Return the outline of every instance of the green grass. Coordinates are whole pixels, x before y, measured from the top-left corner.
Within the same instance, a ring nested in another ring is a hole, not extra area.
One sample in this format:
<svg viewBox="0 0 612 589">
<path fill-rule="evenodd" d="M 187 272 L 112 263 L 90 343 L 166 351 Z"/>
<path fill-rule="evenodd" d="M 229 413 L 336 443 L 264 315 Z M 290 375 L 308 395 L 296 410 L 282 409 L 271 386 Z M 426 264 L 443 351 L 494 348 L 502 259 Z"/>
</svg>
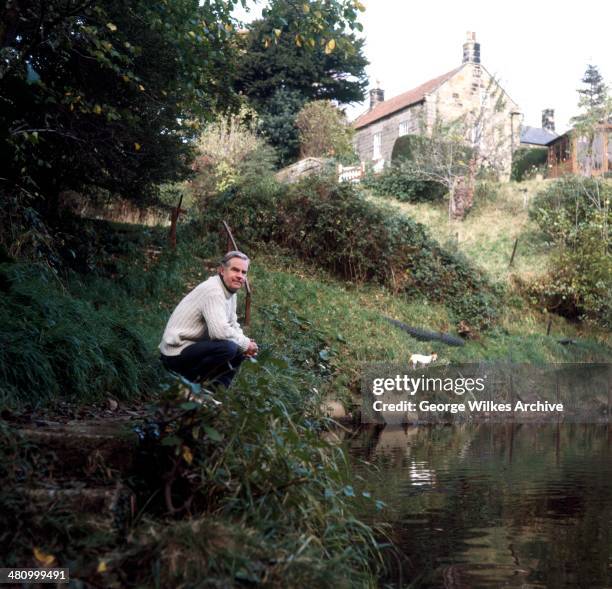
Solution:
<svg viewBox="0 0 612 589">
<path fill-rule="evenodd" d="M 452 249 L 464 253 L 471 262 L 483 270 L 495 281 L 505 283 L 513 275 L 528 279 L 547 272 L 549 251 L 541 238 L 536 224 L 528 218 L 528 205 L 532 197 L 545 185 L 545 181 L 533 181 L 499 185 L 497 194 L 476 196 L 474 206 L 464 221 L 449 220 L 446 202 L 437 204 L 423 203 L 415 204 L 400 202 L 391 198 L 369 196 L 372 202 L 389 205 L 428 227 L 435 238 Z M 508 267 L 516 237 L 519 241 L 513 267 Z"/>
<path fill-rule="evenodd" d="M 501 327 L 474 340 L 468 340 L 463 348 L 449 347 L 439 342 L 420 342 L 388 323 L 384 316 L 398 319 L 412 326 L 445 332 L 451 329 L 447 310 L 442 304 L 433 304 L 425 300 L 410 300 L 377 286 L 358 286 L 336 280 L 315 268 L 296 261 L 282 252 L 258 257 L 253 261 L 250 280 L 253 290 L 253 336 L 279 352 L 286 351 L 301 359 L 302 367 L 329 374 L 325 387 L 328 394 L 346 399 L 348 393 L 358 391 L 362 367 L 365 362 L 407 362 L 409 354 L 436 351 L 441 361 L 498 360 L 521 362 L 574 362 L 609 361 L 612 355 L 605 333 L 589 334 L 560 318 L 554 318 L 550 336 L 546 336 L 548 315 L 533 310 L 525 311 L 523 300 L 514 300 L 515 306 L 507 305 Z M 557 342 L 563 338 L 577 339 L 577 345 L 564 346 Z"/>
</svg>

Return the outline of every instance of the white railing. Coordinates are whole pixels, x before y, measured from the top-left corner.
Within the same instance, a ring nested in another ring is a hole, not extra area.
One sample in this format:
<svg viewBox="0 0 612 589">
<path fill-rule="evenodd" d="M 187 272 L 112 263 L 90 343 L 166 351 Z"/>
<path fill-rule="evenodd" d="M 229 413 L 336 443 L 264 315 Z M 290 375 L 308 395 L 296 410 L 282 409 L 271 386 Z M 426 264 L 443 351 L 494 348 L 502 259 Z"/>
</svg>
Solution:
<svg viewBox="0 0 612 589">
<path fill-rule="evenodd" d="M 365 163 L 362 162 L 360 165 L 354 166 L 344 166 L 340 164 L 338 166 L 338 182 L 347 182 L 356 183 L 360 182 L 365 175 Z"/>
</svg>

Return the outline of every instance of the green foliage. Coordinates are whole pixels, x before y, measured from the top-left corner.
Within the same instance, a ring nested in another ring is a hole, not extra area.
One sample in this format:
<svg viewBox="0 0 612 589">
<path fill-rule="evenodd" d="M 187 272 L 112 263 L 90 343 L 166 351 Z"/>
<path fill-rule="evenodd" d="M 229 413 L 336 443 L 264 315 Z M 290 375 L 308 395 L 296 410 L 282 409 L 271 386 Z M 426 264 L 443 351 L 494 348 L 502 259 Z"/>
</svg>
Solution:
<svg viewBox="0 0 612 589">
<path fill-rule="evenodd" d="M 198 155 L 194 163 L 195 177 L 191 184 L 191 190 L 197 196 L 196 200 L 201 208 L 209 197 L 233 186 L 240 182 L 246 184 L 254 177 L 260 177 L 271 174 L 275 157 L 273 150 L 254 130 L 257 122 L 253 112 L 244 109 L 239 113 L 220 120 L 208 125 L 202 133 L 198 141 Z"/>
<path fill-rule="evenodd" d="M 35 204 L 48 215 L 56 214 L 58 192 L 94 185 L 140 200 L 151 194 L 157 183 L 179 179 L 187 174 L 191 149 L 189 141 L 194 132 L 189 122 L 231 103 L 230 84 L 225 81 L 233 54 L 229 31 L 215 23 L 227 23 L 233 2 L 207 2 L 203 7 L 190 0 L 161 4 L 140 1 L 129 5 L 111 0 L 100 3 L 53 1 L 35 4 L 19 1 L 0 11 L 1 50 L 0 94 L 3 98 L 0 113 L 0 158 L 8 164 L 3 177 L 7 185 L 20 185 L 37 196 Z M 207 21 L 216 25 L 209 29 Z"/>
<path fill-rule="evenodd" d="M 572 247 L 578 243 L 582 229 L 586 226 L 600 224 L 602 240 L 602 246 L 609 245 L 610 232 L 612 228 L 609 222 L 611 213 L 609 205 L 612 194 L 612 185 L 608 182 L 593 178 L 587 178 L 576 176 L 566 176 L 552 183 L 534 197 L 529 213 L 531 218 L 535 220 L 548 238 L 556 243 Z"/>
<path fill-rule="evenodd" d="M 332 100 L 342 104 L 362 101 L 367 82 L 365 70 L 367 61 L 363 54 L 364 40 L 355 38 L 354 30 L 363 28 L 355 19 L 362 6 L 350 0 L 332 2 L 313 0 L 297 3 L 286 0 L 274 0 L 263 13 L 263 18 L 252 23 L 248 33 L 240 42 L 241 50 L 235 74 L 235 88 L 248 99 L 260 115 L 260 130 L 277 151 L 280 165 L 288 165 L 297 159 L 299 154 L 299 136 L 296 121 L 297 114 L 307 101 Z M 305 18 L 310 19 L 310 28 L 298 25 Z"/>
<path fill-rule="evenodd" d="M 84 402 L 103 398 L 110 393 L 124 399 L 139 396 L 152 384 L 158 374 L 139 331 L 108 309 L 96 309 L 94 305 L 75 298 L 63 291 L 55 276 L 47 270 L 21 264 L 2 264 L 0 268 L 0 277 L 3 293 L 0 309 L 2 328 L 0 335 L 0 396 L 2 403 L 13 406 L 46 404 L 61 399 Z"/>
<path fill-rule="evenodd" d="M 272 0 L 269 8 L 263 11 L 261 20 L 253 22 L 244 40 L 244 47 L 238 64 L 235 83 L 237 90 L 247 96 L 260 112 L 265 111 L 266 102 L 281 88 L 298 92 L 306 100 L 334 100 L 340 103 L 361 102 L 367 83 L 365 69 L 367 61 L 363 54 L 364 40 L 356 38 L 352 31 L 363 27 L 356 21 L 358 11 L 361 7 L 353 1 L 334 2 L 315 0 L 309 0 L 298 4 L 287 0 Z M 309 17 L 312 21 L 314 31 L 321 29 L 318 33 L 299 28 L 300 21 Z"/>
<path fill-rule="evenodd" d="M 584 318 L 596 321 L 609 328 L 612 324 L 612 295 L 610 289 L 612 282 L 612 212 L 610 208 L 612 189 L 608 181 L 581 177 L 565 177 L 538 194 L 532 203 L 530 214 L 555 249 L 552 272 L 547 276 L 531 286 L 532 294 L 550 310 L 571 318 Z"/>
<path fill-rule="evenodd" d="M 391 160 L 394 162 L 402 160 L 413 160 L 415 152 L 421 151 L 431 140 L 431 138 L 421 135 L 406 134 L 400 137 L 396 140 L 393 147 Z"/>
<path fill-rule="evenodd" d="M 500 192 L 500 184 L 498 181 L 485 179 L 480 179 L 476 181 L 474 192 L 474 199 L 478 207 L 489 202 L 494 202 L 498 199 Z"/>
<path fill-rule="evenodd" d="M 48 404 L 61 399 L 80 404 L 102 399 L 109 394 L 124 399 L 150 394 L 159 388 L 160 369 L 155 350 L 172 305 L 184 293 L 183 276 L 194 268 L 191 256 L 209 256 L 208 241 L 196 233 L 197 228 L 184 225 L 179 230 L 181 237 L 177 253 L 162 251 L 166 241 L 167 229 L 155 230 L 73 218 L 66 221 L 66 233 L 55 237 L 56 265 L 52 268 L 44 264 L 8 263 L 0 265 L 1 314 L 0 387 L 2 401 L 17 406 L 27 404 Z M 189 246 L 189 257 L 184 251 Z"/>
<path fill-rule="evenodd" d="M 299 158 L 299 131 L 296 125 L 296 118 L 306 99 L 296 90 L 278 88 L 260 109 L 259 124 L 259 130 L 270 144 L 274 146 L 277 153 L 278 163 L 282 166 L 288 165 Z"/>
<path fill-rule="evenodd" d="M 302 157 L 333 157 L 343 160 L 350 159 L 354 154 L 352 144 L 353 129 L 349 126 L 343 113 L 328 100 L 320 100 L 307 103 L 300 111 L 296 118 L 296 125 L 299 129 L 300 141 L 300 151 Z"/>
<path fill-rule="evenodd" d="M 249 579 L 256 582 L 265 576 L 271 582 L 290 578 L 296 586 L 332 586 L 350 581 L 347 586 L 364 583 L 375 558 L 376 546 L 371 530 L 353 517 L 356 506 L 365 501 L 374 502 L 372 498 L 356 497 L 349 483 L 343 450 L 326 442 L 321 436 L 320 397 L 313 388 L 318 381 L 311 372 L 296 369 L 288 359 L 263 350 L 255 361 L 248 361 L 243 365 L 231 390 L 217 390 L 213 396 L 223 404 L 216 406 L 203 395 L 204 404 L 171 402 L 162 406 L 164 427 L 148 453 L 157 455 L 156 469 L 142 463 L 141 468 L 147 493 L 155 498 L 149 509 L 176 510 L 187 504 L 192 513 L 217 513 L 230 520 L 240 518 L 242 525 L 258 538 L 259 551 L 250 546 L 235 548 L 231 558 L 222 558 L 213 563 L 202 557 L 200 567 L 174 572 L 178 579 L 187 574 L 192 582 L 215 573 L 224 576 L 231 573 L 236 555 L 248 559 L 244 564 Z M 282 553 L 294 551 L 302 545 L 303 558 L 282 558 Z M 140 567 L 142 575 L 147 575 L 151 567 Z M 162 586 L 176 585 L 168 579 Z M 312 537 L 313 541 L 304 543 L 305 537 Z"/>
<path fill-rule="evenodd" d="M 578 89 L 579 98 L 578 105 L 583 112 L 577 116 L 572 118 L 572 123 L 584 132 L 586 128 L 591 127 L 596 124 L 601 122 L 605 122 L 610 114 L 610 100 L 606 84 L 597 67 L 589 64 L 582 79 L 583 87 Z"/>
<path fill-rule="evenodd" d="M 435 138 L 421 135 L 405 135 L 398 138 L 394 145 L 392 153 L 392 165 L 377 178 L 372 178 L 371 185 L 376 194 L 394 196 L 400 200 L 410 202 L 439 201 L 445 194 L 452 190 L 456 178 L 468 174 L 468 165 L 473 153 L 469 146 L 463 145 L 451 137 L 449 130 L 438 124 Z"/>
<path fill-rule="evenodd" d="M 585 168 L 588 176 L 595 163 L 595 142 L 599 125 L 612 122 L 612 98 L 608 94 L 608 89 L 596 66 L 589 65 L 582 79 L 584 86 L 578 90 L 579 96 L 578 106 L 580 110 L 579 114 L 570 120 L 574 127 L 574 134 L 581 162 L 581 166 Z"/>
<path fill-rule="evenodd" d="M 512 164 L 511 179 L 515 181 L 520 182 L 525 179 L 534 176 L 535 173 L 540 172 L 544 173 L 546 171 L 547 155 L 547 150 L 540 148 L 531 148 L 527 149 L 519 149 L 514 152 Z"/>
<path fill-rule="evenodd" d="M 392 153 L 392 162 L 403 163 L 421 176 L 426 177 L 438 178 L 448 184 L 447 179 L 462 175 L 467 175 L 469 171 L 469 162 L 474 156 L 474 149 L 465 143 L 461 133 L 462 129 L 459 121 L 449 126 L 438 120 L 433 131 L 433 137 L 409 134 L 398 138 L 395 143 Z"/>
<path fill-rule="evenodd" d="M 222 218 L 230 218 L 238 233 L 252 246 L 272 241 L 288 248 L 300 257 L 310 261 L 344 279 L 358 282 L 371 281 L 386 285 L 394 291 L 414 295 L 422 295 L 434 301 L 445 301 L 453 310 L 457 321 L 464 320 L 479 328 L 484 328 L 493 323 L 497 314 L 495 293 L 489 283 L 463 260 L 442 249 L 426 232 L 423 226 L 373 205 L 358 194 L 351 185 L 334 183 L 323 178 L 311 178 L 290 187 L 286 194 L 271 192 L 247 193 L 239 189 L 223 194 L 211 204 L 205 221 L 215 228 Z"/>
<path fill-rule="evenodd" d="M 410 169 L 406 169 L 406 166 L 400 162 L 385 168 L 381 174 L 369 174 L 364 182 L 364 186 L 371 189 L 376 195 L 393 197 L 400 201 L 407 202 L 433 202 L 441 200 L 447 192 L 443 185 L 430 181 L 420 179 L 414 175 Z"/>
</svg>

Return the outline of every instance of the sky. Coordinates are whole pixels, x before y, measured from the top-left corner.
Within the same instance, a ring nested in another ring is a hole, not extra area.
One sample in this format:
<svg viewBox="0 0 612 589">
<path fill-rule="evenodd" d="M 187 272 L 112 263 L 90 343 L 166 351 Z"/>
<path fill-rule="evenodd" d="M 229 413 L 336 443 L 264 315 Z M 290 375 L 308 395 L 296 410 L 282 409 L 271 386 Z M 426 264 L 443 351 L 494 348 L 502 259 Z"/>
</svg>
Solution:
<svg viewBox="0 0 612 589">
<path fill-rule="evenodd" d="M 554 108 L 557 133 L 562 133 L 570 127 L 569 119 L 577 113 L 578 89 L 588 63 L 595 64 L 609 86 L 612 81 L 612 46 L 610 39 L 612 4 L 601 0 L 583 0 L 571 3 L 548 0 L 515 0 L 511 3 L 479 0 L 458 2 L 450 0 L 361 0 L 367 9 L 359 18 L 364 27 L 365 53 L 370 63 L 367 69 L 371 88 L 379 81 L 387 99 L 406 91 L 459 66 L 462 60 L 462 47 L 468 31 L 474 31 L 481 46 L 481 64 L 500 81 L 502 87 L 519 106 L 523 116 L 523 125 L 541 127 L 541 110 Z M 351 105 L 346 111 L 351 121 L 367 108 L 368 100 L 359 105 Z M 255 7 L 249 19 L 261 11 Z"/>
</svg>

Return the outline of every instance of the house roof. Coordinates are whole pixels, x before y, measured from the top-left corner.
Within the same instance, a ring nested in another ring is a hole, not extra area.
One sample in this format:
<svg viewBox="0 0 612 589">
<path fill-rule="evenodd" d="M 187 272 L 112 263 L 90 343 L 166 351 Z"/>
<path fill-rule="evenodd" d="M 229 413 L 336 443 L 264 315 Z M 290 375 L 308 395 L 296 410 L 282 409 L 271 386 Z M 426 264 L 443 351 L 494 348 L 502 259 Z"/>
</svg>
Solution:
<svg viewBox="0 0 612 589">
<path fill-rule="evenodd" d="M 368 111 L 360 116 L 353 122 L 353 126 L 357 129 L 364 127 L 391 114 L 424 100 L 425 95 L 432 92 L 458 72 L 465 64 L 451 71 L 429 81 L 415 88 L 376 105 L 373 109 Z"/>
<path fill-rule="evenodd" d="M 551 142 L 552 140 L 556 139 L 559 135 L 546 129 L 527 126 L 521 128 L 520 141 L 523 144 L 539 145 L 544 146 Z"/>
</svg>

